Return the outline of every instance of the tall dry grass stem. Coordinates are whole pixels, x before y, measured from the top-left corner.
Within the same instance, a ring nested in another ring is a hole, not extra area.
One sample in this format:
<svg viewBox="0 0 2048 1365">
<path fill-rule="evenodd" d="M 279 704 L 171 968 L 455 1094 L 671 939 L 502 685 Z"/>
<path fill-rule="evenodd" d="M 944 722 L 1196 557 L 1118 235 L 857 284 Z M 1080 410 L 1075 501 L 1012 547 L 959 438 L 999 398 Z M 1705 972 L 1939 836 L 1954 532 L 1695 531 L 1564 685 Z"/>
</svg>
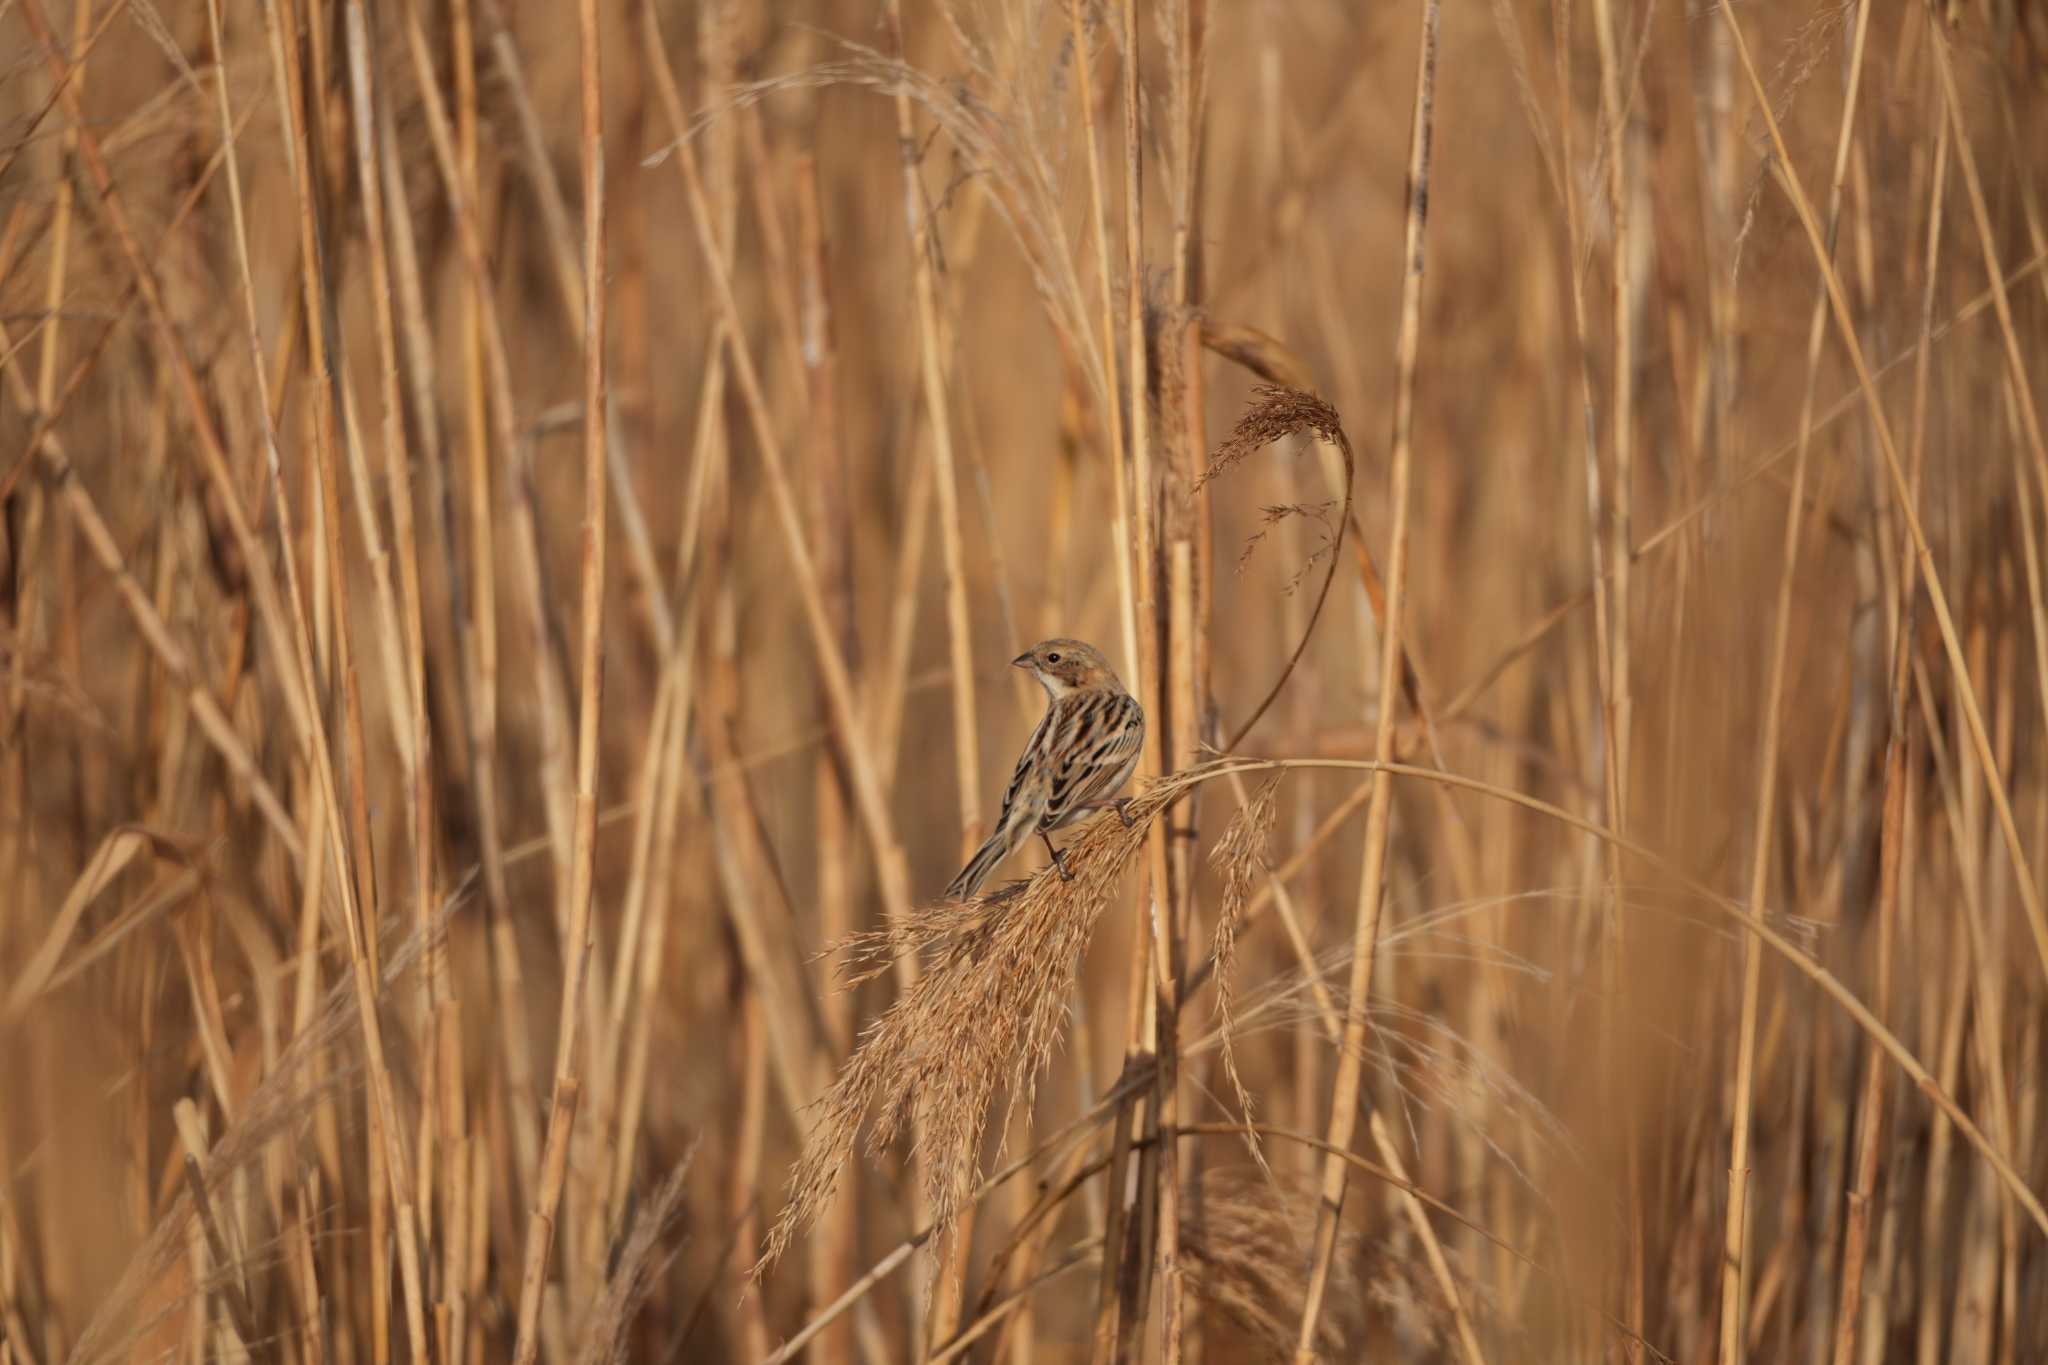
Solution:
<svg viewBox="0 0 2048 1365">
<path fill-rule="evenodd" d="M 1763 691 L 1764 721 L 1760 736 L 1750 858 L 1749 905 L 1762 906 L 1771 869 L 1788 648 L 1811 432 L 1814 384 L 1825 338 L 1826 289 L 1818 290 L 1808 327 L 1806 353 L 1807 381 L 1801 404 L 1800 439 L 1785 516 L 1781 568 L 1773 615 L 1772 647 Z M 1745 1261 L 1749 1212 L 1748 1189 L 1757 1015 L 1762 969 L 1762 944 L 1753 938 L 1745 940 L 1737 1049 L 1722 1288 L 1720 1358 L 1722 1365 L 1737 1365 L 1744 1357 Z M 1838 227 L 1843 185 L 1853 138 L 1871 6 L 1859 4 L 1829 199 L 1827 238 L 1832 243 Z"/>
<path fill-rule="evenodd" d="M 600 29 L 596 0 L 583 0 L 578 9 L 584 250 L 583 404 L 584 492 L 581 580 L 580 692 L 569 903 L 563 945 L 565 976 L 557 1038 L 554 1086 L 542 1176 L 527 1232 L 514 1359 L 524 1365 L 538 1358 L 540 1307 L 562 1194 L 570 1137 L 581 1083 L 576 1068 L 577 1028 L 592 950 L 591 908 L 595 892 L 596 791 L 604 672 L 604 594 L 607 547 L 607 447 L 606 292 L 607 228 Z"/>
<path fill-rule="evenodd" d="M 1781 180 L 1821 270 L 1838 331 L 1860 384 L 1899 509 L 1905 518 L 1947 656 L 1961 709 L 1974 749 L 1985 770 L 1987 785 L 2015 874 L 2014 880 L 2044 971 L 2048 973 L 2048 915 L 2026 857 L 2000 767 L 1996 762 L 1952 613 L 1924 529 L 1908 495 L 1907 482 L 1887 416 L 1877 400 L 1873 378 L 1850 313 L 1846 293 L 1831 262 L 1824 237 L 1786 149 L 1779 123 L 1770 107 L 1737 20 L 1726 0 L 1720 0 L 1720 7 L 1774 147 Z M 1938 62 L 1946 61 L 1945 36 L 1929 30 Z M 2002 293 L 1994 286 L 1994 301 Z"/>
<path fill-rule="evenodd" d="M 1401 266 L 1401 307 L 1396 350 L 1396 377 L 1388 499 L 1392 517 L 1375 736 L 1375 762 L 1385 766 L 1393 751 L 1407 561 L 1415 380 L 1419 362 L 1420 304 L 1428 199 L 1440 9 L 1435 0 L 1424 0 L 1407 166 L 1407 203 Z M 1375 769 L 1365 831 L 1344 1042 L 1331 1099 L 1328 1140 L 1334 1149 L 1349 1149 L 1361 1103 L 1362 1045 L 1383 901 L 1391 796 L 1390 774 Z M 1328 1291 L 1348 1170 L 1335 1156 L 1325 1156 L 1309 1274 L 1294 1357 L 1303 1365 L 1314 1358 L 1320 1317 Z M 1461 1327 L 1460 1339 L 1469 1361 L 1482 1358 L 1468 1325 Z"/>
</svg>

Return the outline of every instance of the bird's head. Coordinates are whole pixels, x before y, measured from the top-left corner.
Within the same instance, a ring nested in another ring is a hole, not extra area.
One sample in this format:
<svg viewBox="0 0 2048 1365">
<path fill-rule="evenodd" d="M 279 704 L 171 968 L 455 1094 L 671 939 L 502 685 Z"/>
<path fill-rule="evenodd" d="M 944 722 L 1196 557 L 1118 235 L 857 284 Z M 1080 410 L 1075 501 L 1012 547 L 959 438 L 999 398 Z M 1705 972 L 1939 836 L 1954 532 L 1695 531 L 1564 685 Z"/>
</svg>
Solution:
<svg viewBox="0 0 2048 1365">
<path fill-rule="evenodd" d="M 1086 642 L 1067 638 L 1056 638 L 1041 642 L 1012 661 L 1013 666 L 1029 670 L 1054 699 L 1077 690 L 1106 686 L 1120 689 L 1121 685 L 1101 653 Z"/>
</svg>

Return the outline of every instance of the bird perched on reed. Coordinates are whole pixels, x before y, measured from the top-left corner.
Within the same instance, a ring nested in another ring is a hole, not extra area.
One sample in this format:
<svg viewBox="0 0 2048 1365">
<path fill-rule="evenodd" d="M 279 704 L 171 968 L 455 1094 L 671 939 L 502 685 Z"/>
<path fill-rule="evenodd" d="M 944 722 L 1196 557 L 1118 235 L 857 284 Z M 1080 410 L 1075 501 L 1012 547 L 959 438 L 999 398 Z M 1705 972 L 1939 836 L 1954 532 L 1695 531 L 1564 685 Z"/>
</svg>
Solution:
<svg viewBox="0 0 2048 1365">
<path fill-rule="evenodd" d="M 1126 692 L 1098 649 L 1078 640 L 1057 638 L 1043 641 L 1012 661 L 1013 666 L 1028 669 L 1048 693 L 1048 709 L 1019 757 L 994 830 L 947 889 L 948 898 L 970 897 L 1001 862 L 1035 832 L 1043 841 L 1063 877 L 1072 877 L 1059 850 L 1047 836 L 1090 810 L 1123 804 L 1109 799 L 1126 784 L 1139 759 L 1144 737 L 1144 716 L 1139 703 Z"/>
</svg>

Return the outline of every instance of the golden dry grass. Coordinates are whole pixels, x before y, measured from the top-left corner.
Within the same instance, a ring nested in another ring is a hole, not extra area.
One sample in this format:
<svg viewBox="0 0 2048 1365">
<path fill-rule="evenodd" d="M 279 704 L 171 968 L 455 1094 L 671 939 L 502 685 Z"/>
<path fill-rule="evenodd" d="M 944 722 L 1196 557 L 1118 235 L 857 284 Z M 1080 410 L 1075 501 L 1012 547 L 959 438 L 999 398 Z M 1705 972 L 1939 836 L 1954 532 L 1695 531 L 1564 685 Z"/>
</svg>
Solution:
<svg viewBox="0 0 2048 1365">
<path fill-rule="evenodd" d="M 809 0 L 781 5 L 17 0 L 0 14 L 0 1364 L 131 1360 L 1636 1361 L 2022 1362 L 2048 1357 L 2048 907 L 2048 434 L 2048 8 L 2037 0 L 1221 5 L 1205 0 Z M 1138 800 L 1067 832 L 1071 881 L 1023 855 L 976 901 L 933 900 L 984 830 L 1039 696 L 1002 661 L 1051 634 L 1098 642 L 1149 713 Z"/>
</svg>

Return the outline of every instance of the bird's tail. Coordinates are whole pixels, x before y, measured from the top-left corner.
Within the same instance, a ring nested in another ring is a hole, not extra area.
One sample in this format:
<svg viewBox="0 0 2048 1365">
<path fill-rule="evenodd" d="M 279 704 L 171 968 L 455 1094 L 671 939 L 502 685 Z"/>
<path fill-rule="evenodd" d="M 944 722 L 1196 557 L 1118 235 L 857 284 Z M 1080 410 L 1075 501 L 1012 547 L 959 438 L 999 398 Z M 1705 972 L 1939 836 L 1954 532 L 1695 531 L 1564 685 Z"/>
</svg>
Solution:
<svg viewBox="0 0 2048 1365">
<path fill-rule="evenodd" d="M 950 899 L 963 899 L 971 896 L 1015 847 L 1011 830 L 1005 825 L 1000 825 L 980 847 L 949 886 L 945 895 Z"/>
</svg>

